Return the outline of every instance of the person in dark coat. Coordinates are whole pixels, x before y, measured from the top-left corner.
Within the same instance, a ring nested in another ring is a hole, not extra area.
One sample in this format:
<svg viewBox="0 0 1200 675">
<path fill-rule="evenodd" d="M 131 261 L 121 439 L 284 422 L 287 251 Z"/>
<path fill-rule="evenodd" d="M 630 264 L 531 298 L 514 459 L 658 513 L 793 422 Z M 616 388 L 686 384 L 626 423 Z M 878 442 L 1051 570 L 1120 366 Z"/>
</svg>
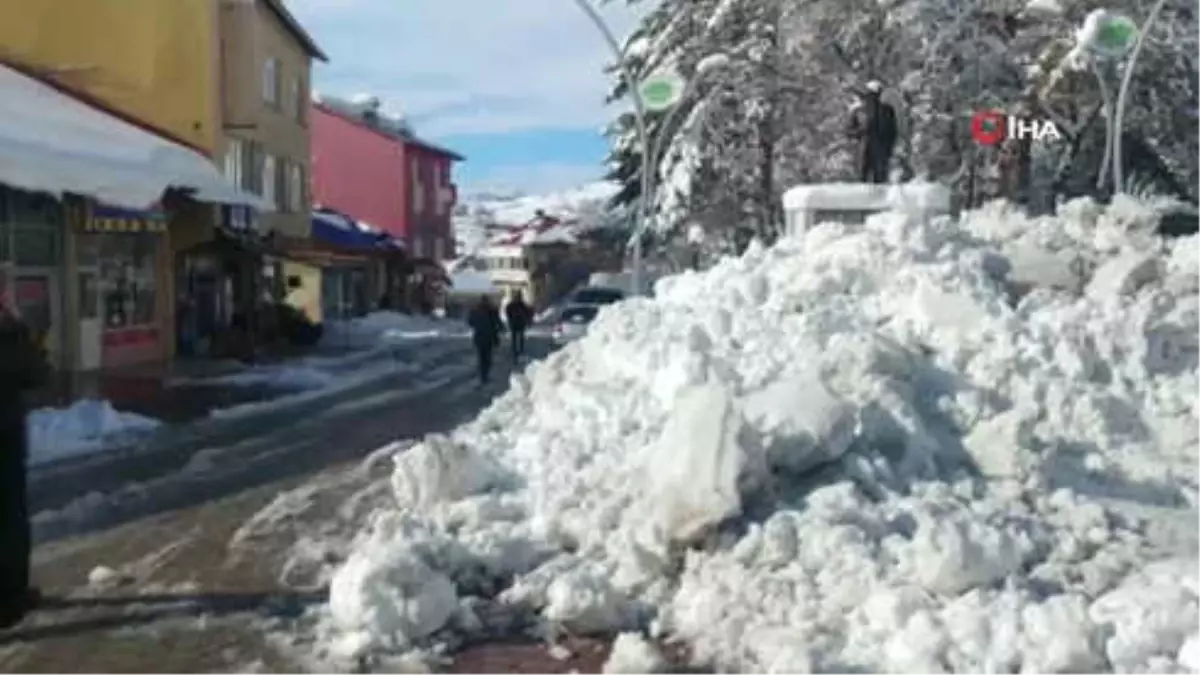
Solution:
<svg viewBox="0 0 1200 675">
<path fill-rule="evenodd" d="M 39 595 L 30 585 L 31 530 L 27 502 L 27 467 L 26 392 L 40 384 L 45 376 L 45 357 L 27 326 L 0 301 L 0 629 L 17 624 L 36 603 Z"/>
<path fill-rule="evenodd" d="M 487 296 L 483 296 L 468 316 L 468 323 L 472 329 L 474 345 L 476 349 L 481 385 L 489 382 L 495 348 L 499 345 L 503 329 L 503 324 L 498 310 Z"/>
<path fill-rule="evenodd" d="M 859 143 L 859 181 L 865 183 L 888 183 L 891 159 L 898 134 L 896 114 L 895 108 L 881 99 L 882 86 L 879 82 L 873 81 L 868 83 L 862 98 L 862 105 L 852 113 L 849 126 L 849 135 Z"/>
<path fill-rule="evenodd" d="M 518 290 L 505 308 L 505 312 L 510 334 L 513 361 L 517 362 L 524 354 L 526 332 L 533 319 L 533 310 L 524 300 L 522 295 Z"/>
</svg>

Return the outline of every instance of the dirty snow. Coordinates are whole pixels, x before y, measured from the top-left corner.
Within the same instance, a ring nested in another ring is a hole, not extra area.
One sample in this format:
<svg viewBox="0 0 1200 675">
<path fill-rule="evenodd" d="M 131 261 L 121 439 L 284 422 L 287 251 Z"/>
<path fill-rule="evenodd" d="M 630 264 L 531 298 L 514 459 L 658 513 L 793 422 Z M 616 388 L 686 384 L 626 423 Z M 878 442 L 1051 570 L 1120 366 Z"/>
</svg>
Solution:
<svg viewBox="0 0 1200 675">
<path fill-rule="evenodd" d="M 359 318 L 326 322 L 321 344 L 326 347 L 357 349 L 370 349 L 384 347 L 407 340 L 462 334 L 463 328 L 462 323 L 418 315 L 411 315 L 390 311 L 378 311 Z"/>
<path fill-rule="evenodd" d="M 34 465 L 69 457 L 103 451 L 113 446 L 127 443 L 144 434 L 155 431 L 162 425 L 160 421 L 134 413 L 116 410 L 108 400 L 83 399 L 66 408 L 42 408 L 31 411 L 26 420 L 30 461 Z"/>
<path fill-rule="evenodd" d="M 536 365 L 473 423 L 395 455 L 393 502 L 361 517 L 345 563 L 332 575 L 331 600 L 320 621 L 332 652 L 343 657 L 423 648 L 468 625 L 464 609 L 486 602 L 574 633 L 638 631 L 685 643 L 696 665 L 751 672 L 861 671 L 1131 671 L 1193 669 L 1197 664 L 1197 258 L 1195 237 L 1164 243 L 1151 236 L 1152 206 L 1120 200 L 1107 209 L 1075 201 L 1055 217 L 1029 219 L 997 203 L 953 221 L 884 214 L 856 227 L 824 223 L 767 251 L 757 247 L 708 271 L 662 279 L 654 300 L 635 299 L 603 311 L 585 338 Z M 1064 288 L 1057 277 L 1012 279 L 1012 251 L 1059 252 L 1073 250 L 1080 282 Z"/>
</svg>

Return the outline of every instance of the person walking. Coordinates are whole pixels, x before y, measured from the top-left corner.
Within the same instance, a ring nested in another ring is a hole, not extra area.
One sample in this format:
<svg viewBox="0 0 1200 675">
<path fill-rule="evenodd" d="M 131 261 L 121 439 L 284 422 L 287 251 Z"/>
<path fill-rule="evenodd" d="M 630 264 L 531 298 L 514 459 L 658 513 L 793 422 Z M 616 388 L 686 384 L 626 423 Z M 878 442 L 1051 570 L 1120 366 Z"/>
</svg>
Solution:
<svg viewBox="0 0 1200 675">
<path fill-rule="evenodd" d="M 526 332 L 533 318 L 532 308 L 524 301 L 522 293 L 517 291 L 506 307 L 505 312 L 510 335 L 513 362 L 517 363 L 524 354 L 526 341 Z"/>
<path fill-rule="evenodd" d="M 27 325 L 0 299 L 0 629 L 16 625 L 37 602 L 40 595 L 30 585 L 31 531 L 27 501 L 27 467 L 26 392 L 40 385 L 46 374 L 45 358 Z"/>
<path fill-rule="evenodd" d="M 499 312 L 488 296 L 482 296 L 478 304 L 473 308 L 468 317 L 468 323 L 472 330 L 473 340 L 477 355 L 480 379 L 481 385 L 489 383 L 493 360 L 494 350 L 499 344 L 503 328 Z"/>
</svg>

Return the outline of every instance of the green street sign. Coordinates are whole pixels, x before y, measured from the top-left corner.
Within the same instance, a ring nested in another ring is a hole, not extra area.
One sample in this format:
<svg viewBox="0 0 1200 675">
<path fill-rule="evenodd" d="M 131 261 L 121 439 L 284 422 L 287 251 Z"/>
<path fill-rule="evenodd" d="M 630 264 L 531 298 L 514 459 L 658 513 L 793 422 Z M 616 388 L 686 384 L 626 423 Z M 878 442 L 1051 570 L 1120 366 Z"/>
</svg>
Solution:
<svg viewBox="0 0 1200 675">
<path fill-rule="evenodd" d="M 640 84 L 639 90 L 645 106 L 649 111 L 660 112 L 674 106 L 682 96 L 685 85 L 684 80 L 676 74 L 667 73 L 650 76 Z"/>
<path fill-rule="evenodd" d="M 1114 59 L 1123 57 L 1133 48 L 1138 36 L 1138 27 L 1132 20 L 1127 17 L 1119 15 L 1109 15 L 1101 19 L 1094 41 L 1089 45 L 1092 51 L 1101 57 Z"/>
</svg>

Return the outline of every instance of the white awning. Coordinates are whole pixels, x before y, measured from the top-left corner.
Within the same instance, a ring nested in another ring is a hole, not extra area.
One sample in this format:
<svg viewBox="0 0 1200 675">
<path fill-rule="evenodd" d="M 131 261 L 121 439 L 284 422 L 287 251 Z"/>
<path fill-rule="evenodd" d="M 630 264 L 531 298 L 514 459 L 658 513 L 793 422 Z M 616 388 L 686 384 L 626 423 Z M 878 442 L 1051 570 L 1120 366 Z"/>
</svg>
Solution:
<svg viewBox="0 0 1200 675">
<path fill-rule="evenodd" d="M 19 188 L 56 194 L 72 193 L 91 197 L 114 206 L 143 209 L 159 201 L 167 187 L 187 190 L 198 201 L 248 206 L 264 211 L 274 210 L 266 201 L 229 183 L 213 163 L 199 152 L 165 139 L 86 104 L 16 70 L 0 65 L 0 182 Z"/>
</svg>

